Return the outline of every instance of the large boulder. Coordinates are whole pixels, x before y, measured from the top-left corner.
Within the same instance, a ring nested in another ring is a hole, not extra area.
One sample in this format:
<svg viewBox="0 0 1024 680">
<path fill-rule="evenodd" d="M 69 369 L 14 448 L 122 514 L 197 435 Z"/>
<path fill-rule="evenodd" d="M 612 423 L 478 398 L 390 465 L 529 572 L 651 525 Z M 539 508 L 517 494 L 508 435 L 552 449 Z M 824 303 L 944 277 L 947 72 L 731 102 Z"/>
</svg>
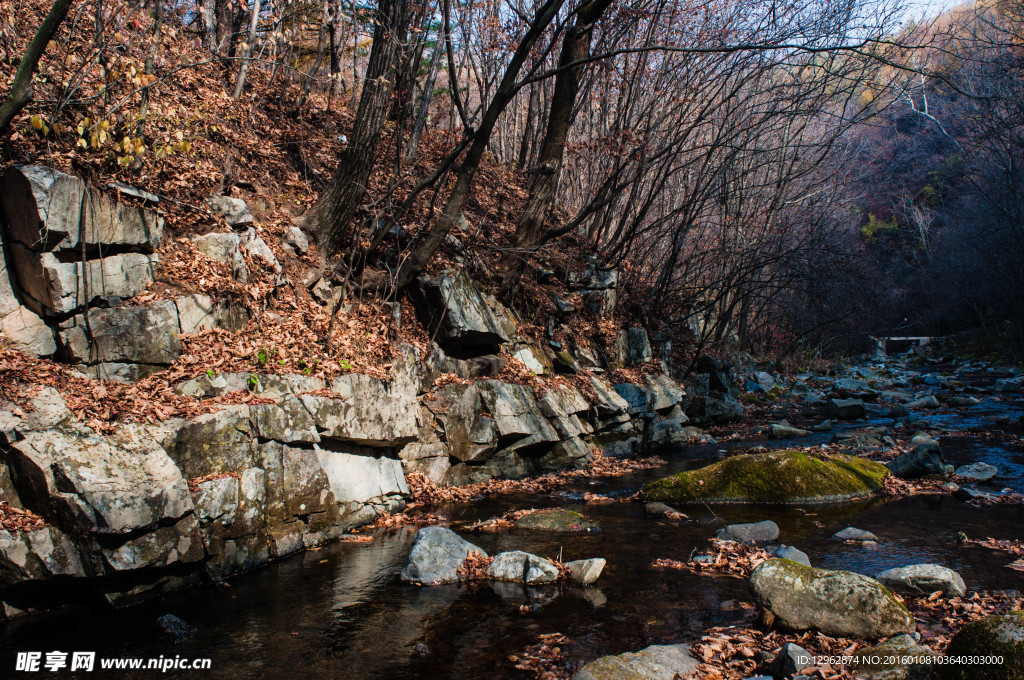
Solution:
<svg viewBox="0 0 1024 680">
<path fill-rule="evenodd" d="M 873 579 L 852 572 L 817 569 L 798 564 L 789 560 L 773 559 L 763 563 L 752 572 L 750 582 L 756 602 L 775 617 L 775 623 L 789 630 L 815 630 L 830 636 L 875 639 L 914 631 L 916 626 L 913 616 L 886 588 Z"/>
<path fill-rule="evenodd" d="M 454 583 L 460 580 L 459 570 L 473 552 L 487 558 L 486 552 L 458 536 L 455 532 L 443 527 L 432 526 L 422 528 L 417 531 L 411 550 L 400 576 L 401 581 L 426 585 L 435 585 L 447 583 Z"/>
<path fill-rule="evenodd" d="M 946 650 L 947 657 L 971 659 L 975 657 L 975 663 L 946 663 L 941 667 L 940 680 L 1021 680 L 1024 676 L 1024 612 L 1011 612 L 1003 615 L 989 616 L 966 624 L 952 639 Z"/>
<path fill-rule="evenodd" d="M 886 569 L 875 576 L 878 581 L 892 590 L 918 595 L 928 595 L 939 590 L 947 597 L 959 597 L 966 594 L 966 586 L 960 574 L 948 568 L 935 564 L 916 564 L 897 568 Z"/>
<path fill-rule="evenodd" d="M 644 500 L 672 503 L 753 503 L 794 504 L 835 502 L 865 497 L 881 488 L 887 469 L 879 463 L 841 454 L 820 457 L 797 451 L 777 451 L 759 454 L 748 454 L 733 456 L 699 469 L 679 473 L 648 484 L 641 490 Z"/>
<path fill-rule="evenodd" d="M 513 339 L 515 333 L 492 311 L 466 271 L 461 269 L 457 271 L 448 270 L 433 278 L 420 278 L 418 287 L 414 294 L 417 311 L 428 331 L 447 352 L 461 358 L 474 355 L 497 353 L 498 346 Z"/>
<path fill-rule="evenodd" d="M 193 511 L 193 504 L 184 478 L 176 465 L 163 449 L 142 437 L 134 442 L 99 436 L 84 428 L 76 431 L 50 430 L 29 433 L 10 448 L 9 463 L 16 473 L 20 498 L 29 506 L 61 526 L 73 531 L 101 534 L 128 534 L 180 519 Z"/>
<path fill-rule="evenodd" d="M 674 645 L 652 645 L 637 652 L 629 652 L 618 655 L 601 657 L 585 665 L 573 676 L 571 680 L 684 680 L 697 677 L 698 661 L 691 655 L 689 646 L 684 644 Z"/>
</svg>

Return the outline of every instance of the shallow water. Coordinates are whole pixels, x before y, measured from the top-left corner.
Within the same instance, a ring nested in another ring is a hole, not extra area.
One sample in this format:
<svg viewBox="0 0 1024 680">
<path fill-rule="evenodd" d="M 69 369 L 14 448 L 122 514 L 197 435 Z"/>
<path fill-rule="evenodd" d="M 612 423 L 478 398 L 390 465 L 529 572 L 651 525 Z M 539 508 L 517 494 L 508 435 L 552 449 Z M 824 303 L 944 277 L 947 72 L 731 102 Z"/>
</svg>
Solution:
<svg viewBox="0 0 1024 680">
<path fill-rule="evenodd" d="M 650 569 L 655 558 L 685 559 L 706 546 L 706 539 L 725 523 L 773 519 L 781 526 L 781 541 L 806 551 L 815 566 L 874 574 L 883 569 L 918 562 L 936 562 L 960 571 L 970 589 L 1024 588 L 1022 574 L 1005 568 L 1009 556 L 982 548 L 957 546 L 954 536 L 961 530 L 973 537 L 1019 538 L 1024 524 L 1024 507 L 975 508 L 950 497 L 916 497 L 887 502 L 877 499 L 849 504 L 800 508 L 743 506 L 685 508 L 693 520 L 679 524 L 644 516 L 641 504 L 581 505 L 583 491 L 626 497 L 652 478 L 708 463 L 720 449 L 751 445 L 747 442 L 669 451 L 666 466 L 617 478 L 585 480 L 555 495 L 502 496 L 441 509 L 454 527 L 519 508 L 564 506 L 586 513 L 603 529 L 586 534 L 554 534 L 520 531 L 463 535 L 490 553 L 516 549 L 565 560 L 602 556 L 609 561 L 596 587 L 533 588 L 501 583 L 417 588 L 397 581 L 414 533 L 412 527 L 383 533 L 373 543 L 342 543 L 299 555 L 225 584 L 186 591 L 160 602 L 118 612 L 82 606 L 16 621 L 0 633 L 0 668 L 14 668 L 14 651 L 87 650 L 104 657 L 203 657 L 212 659 L 211 671 L 96 671 L 78 674 L 82 678 L 126 677 L 281 678 L 527 678 L 508 658 L 536 641 L 538 635 L 557 632 L 571 638 L 566 650 L 570 670 L 600 655 L 636 650 L 650 644 L 692 640 L 709 627 L 739 622 L 745 613 L 735 602 L 750 599 L 745 580 Z M 954 465 L 982 459 L 1001 468 L 995 486 L 1024 490 L 1024 452 L 984 440 L 955 438 L 942 443 Z M 947 428 L 968 428 L 987 415 L 1019 412 L 1020 402 L 986 402 L 963 413 L 949 412 L 931 420 Z M 198 627 L 196 636 L 174 645 L 156 626 L 156 617 L 171 612 Z M 839 543 L 827 537 L 849 525 L 874 532 L 883 541 L 875 550 Z"/>
</svg>

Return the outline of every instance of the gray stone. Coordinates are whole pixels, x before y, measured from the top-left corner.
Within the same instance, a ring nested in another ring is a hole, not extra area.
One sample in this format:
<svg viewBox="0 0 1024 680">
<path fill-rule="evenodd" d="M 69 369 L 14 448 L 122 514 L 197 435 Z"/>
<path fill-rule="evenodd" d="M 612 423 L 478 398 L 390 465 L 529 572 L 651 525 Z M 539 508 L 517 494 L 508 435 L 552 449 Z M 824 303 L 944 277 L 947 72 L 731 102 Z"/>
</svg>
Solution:
<svg viewBox="0 0 1024 680">
<path fill-rule="evenodd" d="M 769 666 L 769 673 L 775 678 L 790 678 L 805 668 L 815 665 L 813 656 L 805 649 L 793 643 L 786 643 Z"/>
<path fill-rule="evenodd" d="M 87 249 L 91 251 L 101 246 L 126 246 L 152 252 L 160 245 L 163 228 L 163 219 L 143 208 L 121 204 L 102 192 L 89 191 L 81 179 L 44 167 L 14 165 L 6 170 L 2 184 L 4 189 L 0 194 L 0 211 L 6 216 L 6 237 L 35 250 L 47 251 L 59 249 L 80 251 L 80 239 L 84 238 Z"/>
<path fill-rule="evenodd" d="M 250 467 L 254 459 L 253 438 L 249 409 L 245 406 L 227 406 L 211 413 L 201 415 L 191 419 L 177 422 L 163 438 L 162 443 L 167 452 L 188 479 L 192 479 L 209 475 L 236 472 Z"/>
<path fill-rule="evenodd" d="M 90 344 L 87 338 L 84 313 L 74 317 L 60 333 L 61 343 L 73 363 L 126 362 L 165 366 L 170 364 L 180 355 L 182 348 L 179 337 L 178 312 L 173 301 L 160 301 L 147 306 L 88 310 L 89 325 L 92 329 L 95 353 L 90 352 Z"/>
<path fill-rule="evenodd" d="M 767 432 L 770 439 L 780 439 L 804 437 L 810 434 L 810 431 L 798 428 L 787 425 L 776 423 L 772 423 L 767 428 Z"/>
<path fill-rule="evenodd" d="M 35 313 L 25 307 L 20 307 L 0 318 L 0 332 L 11 344 L 16 349 L 26 354 L 42 357 L 52 356 L 56 351 L 57 347 L 52 329 Z"/>
<path fill-rule="evenodd" d="M 312 415 L 321 438 L 351 442 L 365 446 L 396 447 L 415 441 L 418 433 L 416 418 L 418 407 L 415 386 L 408 384 L 400 386 L 363 374 L 348 374 L 336 378 L 330 387 L 335 396 L 302 394 L 298 397 Z"/>
<path fill-rule="evenodd" d="M 583 304 L 590 313 L 599 319 L 603 319 L 610 315 L 615 310 L 617 301 L 617 291 L 613 288 L 604 290 L 584 291 L 581 296 Z"/>
<path fill-rule="evenodd" d="M 447 352 L 471 352 L 478 354 L 494 353 L 498 346 L 509 341 L 512 337 L 487 304 L 465 270 L 453 271 L 449 270 L 434 278 L 421 278 L 415 296 L 417 311 L 428 331 Z"/>
<path fill-rule="evenodd" d="M 84 264 L 80 261 L 62 262 L 53 253 L 32 251 L 17 242 L 9 244 L 14 271 L 22 289 L 48 313 L 67 314 L 101 298 L 129 298 L 144 291 L 154 279 L 159 257 L 155 254 L 128 253 L 88 260 Z"/>
<path fill-rule="evenodd" d="M 606 565 L 606 560 L 603 558 L 592 558 L 588 559 L 569 561 L 564 565 L 569 571 L 571 579 L 575 582 L 582 585 L 591 585 L 596 582 Z"/>
<path fill-rule="evenodd" d="M 576 437 L 592 433 L 593 429 L 585 415 L 590 410 L 590 405 L 574 387 L 567 385 L 556 385 L 546 391 L 544 395 L 538 402 L 541 413 L 547 418 L 560 437 L 567 438 Z"/>
<path fill-rule="evenodd" d="M 130 438 L 132 432 L 127 428 L 121 437 L 102 437 L 84 429 L 73 433 L 56 430 L 29 433 L 11 447 L 9 462 L 16 472 L 20 497 L 68 530 L 106 534 L 125 534 L 152 527 L 161 522 L 179 519 L 194 510 L 192 500 L 180 471 L 164 450 L 144 437 Z"/>
<path fill-rule="evenodd" d="M 201 253 L 214 260 L 228 264 L 233 278 L 240 283 L 248 283 L 248 269 L 240 248 L 240 238 L 238 233 L 213 232 L 206 234 L 192 237 L 192 242 Z"/>
<path fill-rule="evenodd" d="M 944 475 L 946 463 L 939 445 L 935 440 L 916 444 L 912 450 L 901 454 L 885 464 L 892 474 L 905 479 L 913 479 L 928 475 Z"/>
<path fill-rule="evenodd" d="M 661 373 L 644 375 L 645 386 L 650 394 L 650 406 L 652 410 L 661 413 L 672 409 L 683 402 L 686 397 L 686 393 L 682 387 L 668 376 Z"/>
<path fill-rule="evenodd" d="M 70 537 L 53 526 L 47 526 L 31 531 L 9 532 L 0 528 L 0 585 L 13 585 L 20 582 L 43 580 L 57 576 L 85 577 L 85 574 L 79 552 Z"/>
<path fill-rule="evenodd" d="M 487 569 L 488 578 L 499 581 L 523 583 L 530 585 L 536 585 L 553 583 L 559 578 L 559 570 L 552 561 L 521 551 L 513 551 L 496 554 Z"/>
<path fill-rule="evenodd" d="M 597 529 L 598 525 L 588 519 L 580 513 L 562 508 L 547 508 L 534 511 L 516 520 L 514 526 L 519 529 L 561 532 L 584 532 Z"/>
<path fill-rule="evenodd" d="M 776 624 L 791 630 L 816 630 L 830 636 L 875 639 L 913 631 L 917 628 L 913 616 L 877 581 L 856 573 L 843 571 L 832 571 L 810 568 L 788 560 L 772 559 L 763 563 L 752 572 L 750 582 L 756 603 L 774 615 Z"/>
<path fill-rule="evenodd" d="M 956 571 L 934 564 L 915 564 L 897 568 L 893 568 L 883 571 L 875 576 L 878 581 L 892 590 L 920 595 L 928 595 L 939 590 L 947 597 L 959 597 L 965 595 L 966 587 L 962 578 Z"/>
<path fill-rule="evenodd" d="M 171 526 L 160 526 L 151 531 L 133 537 L 113 548 L 104 548 L 100 551 L 108 572 L 113 573 L 144 569 L 158 569 L 181 563 L 191 563 L 201 561 L 204 556 L 204 548 L 197 519 L 192 515 L 187 515 Z"/>
<path fill-rule="evenodd" d="M 283 243 L 294 251 L 300 254 L 306 254 L 309 247 L 309 242 L 307 237 L 303 231 L 297 227 L 293 226 L 287 229 L 283 238 Z"/>
<path fill-rule="evenodd" d="M 411 493 L 404 476 L 401 461 L 393 458 L 367 456 L 328 451 L 318 449 L 317 454 L 321 466 L 326 474 L 336 501 L 341 504 L 349 504 L 348 512 L 357 511 L 356 505 L 373 505 L 382 511 L 393 512 L 400 510 L 405 507 L 405 500 Z"/>
<path fill-rule="evenodd" d="M 977 462 L 972 464 L 960 466 L 955 470 L 954 475 L 974 481 L 987 481 L 998 475 L 998 469 L 994 466 L 990 464 L 982 462 Z"/>
<path fill-rule="evenodd" d="M 865 417 L 865 410 L 864 403 L 858 399 L 829 399 L 825 405 L 823 411 L 826 418 L 835 419 L 856 419 Z"/>
<path fill-rule="evenodd" d="M 534 374 L 540 376 L 549 375 L 552 371 L 552 364 L 550 360 L 541 350 L 534 345 L 524 345 L 512 352 L 512 356 L 522 362 L 529 371 Z"/>
<path fill-rule="evenodd" d="M 780 559 L 785 559 L 793 561 L 808 567 L 812 566 L 808 557 L 804 552 L 794 547 L 782 544 L 773 551 L 773 556 Z"/>
<path fill-rule="evenodd" d="M 499 438 L 518 449 L 539 445 L 554 443 L 559 440 L 558 434 L 540 413 L 540 409 L 535 400 L 532 391 L 526 386 L 493 380 L 486 380 L 476 383 L 484 408 L 490 413 Z"/>
<path fill-rule="evenodd" d="M 848 527 L 836 533 L 831 537 L 833 540 L 852 541 L 857 541 L 861 542 L 868 541 L 874 541 L 876 542 L 880 540 L 877 536 L 870 532 L 852 527 Z"/>
<path fill-rule="evenodd" d="M 243 229 L 252 224 L 254 220 L 245 201 L 241 199 L 223 196 L 212 196 L 207 199 L 207 203 L 212 211 L 225 217 L 227 224 L 234 229 Z"/>
<path fill-rule="evenodd" d="M 716 538 L 744 543 L 769 542 L 779 538 L 779 526 L 771 520 L 765 520 L 760 522 L 729 525 L 716 531 Z"/>
<path fill-rule="evenodd" d="M 612 386 L 605 378 L 592 374 L 588 377 L 596 393 L 597 401 L 594 406 L 598 415 L 602 417 L 619 415 L 628 413 L 630 405 Z"/>
<path fill-rule="evenodd" d="M 433 585 L 458 582 L 459 578 L 458 572 L 471 553 L 477 553 L 482 557 L 488 557 L 486 552 L 458 536 L 455 532 L 443 527 L 432 526 L 422 528 L 417 531 L 411 550 L 400 576 L 403 582 Z"/>
<path fill-rule="evenodd" d="M 640 327 L 630 327 L 620 331 L 616 340 L 615 350 L 616 354 L 615 361 L 616 366 L 621 366 L 645 363 L 652 359 L 652 350 L 646 330 Z"/>
<path fill-rule="evenodd" d="M 614 385 L 615 391 L 629 404 L 628 413 L 633 414 L 649 413 L 652 409 L 652 395 L 648 390 L 634 383 L 627 382 Z"/>
<path fill-rule="evenodd" d="M 684 643 L 674 645 L 652 645 L 637 652 L 630 652 L 614 656 L 601 657 L 585 665 L 573 676 L 571 680 L 685 680 L 697 677 L 698 661 L 690 654 L 690 647 Z"/>
<path fill-rule="evenodd" d="M 901 634 L 877 645 L 860 649 L 855 654 L 853 668 L 857 677 L 861 677 L 867 680 L 931 680 L 933 665 L 938 661 L 938 655 L 927 647 L 920 645 L 911 635 Z"/>
<path fill-rule="evenodd" d="M 918 399 L 905 404 L 907 409 L 924 409 L 939 408 L 941 405 L 934 395 L 929 395 L 929 396 Z"/>
<path fill-rule="evenodd" d="M 257 233 L 255 229 L 250 227 L 243 232 L 240 236 L 240 248 L 251 256 L 261 260 L 276 273 L 280 273 L 282 269 L 275 255 L 266 242 Z"/>
</svg>

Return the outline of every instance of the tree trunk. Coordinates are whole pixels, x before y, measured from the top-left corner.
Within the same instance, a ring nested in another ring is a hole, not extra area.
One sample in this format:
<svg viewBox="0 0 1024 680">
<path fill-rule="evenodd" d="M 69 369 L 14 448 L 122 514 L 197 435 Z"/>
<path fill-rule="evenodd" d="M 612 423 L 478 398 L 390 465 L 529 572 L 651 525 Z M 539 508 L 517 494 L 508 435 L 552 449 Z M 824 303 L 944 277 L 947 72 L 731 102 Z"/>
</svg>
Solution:
<svg viewBox="0 0 1024 680">
<path fill-rule="evenodd" d="M 518 222 L 512 242 L 512 249 L 503 255 L 501 268 L 507 276 L 500 292 L 507 294 L 516 287 L 531 256 L 541 244 L 545 220 L 554 198 L 562 170 L 566 140 L 574 119 L 574 108 L 584 64 L 564 68 L 570 64 L 583 61 L 589 54 L 593 26 L 610 4 L 612 0 L 592 0 L 578 10 L 575 24 L 566 32 L 563 40 L 559 66 L 565 70 L 559 71 L 556 77 L 544 143 L 530 180 L 529 195 L 524 211 Z"/>
<path fill-rule="evenodd" d="M 438 66 L 445 44 L 441 29 L 438 33 L 432 54 L 430 66 L 423 85 L 423 91 L 417 116 L 405 154 L 406 160 L 411 162 L 414 158 L 418 146 L 418 142 L 424 128 L 432 99 Z"/>
<path fill-rule="evenodd" d="M 64 19 L 71 5 L 71 0 L 56 0 L 34 36 L 22 58 L 18 68 L 9 94 L 0 109 L 0 135 L 5 134 L 13 119 L 32 99 L 32 88 L 34 72 L 43 53 Z"/>
<path fill-rule="evenodd" d="M 501 81 L 485 112 L 475 136 L 458 173 L 455 185 L 441 213 L 430 232 L 421 240 L 397 273 L 395 283 L 397 290 L 406 287 L 422 272 L 429 260 L 440 246 L 462 209 L 462 205 L 469 193 L 476 173 L 498 118 L 518 91 L 517 82 L 518 75 L 527 57 L 540 37 L 554 18 L 565 0 L 548 0 L 539 10 L 508 64 Z"/>
<path fill-rule="evenodd" d="M 252 0 L 252 5 L 249 30 L 245 52 L 240 68 L 232 95 L 232 99 L 236 100 L 241 96 L 247 72 L 251 59 L 256 38 L 260 8 L 260 0 Z"/>
<path fill-rule="evenodd" d="M 340 157 L 338 166 L 329 185 L 312 208 L 305 220 L 305 229 L 315 237 L 324 257 L 329 258 L 339 252 L 350 243 L 352 236 L 351 223 L 365 195 L 368 180 L 375 162 L 378 141 L 390 110 L 398 63 L 401 52 L 396 36 L 405 34 L 410 15 L 407 0 L 381 0 L 366 76 L 360 97 L 351 139 Z"/>
</svg>

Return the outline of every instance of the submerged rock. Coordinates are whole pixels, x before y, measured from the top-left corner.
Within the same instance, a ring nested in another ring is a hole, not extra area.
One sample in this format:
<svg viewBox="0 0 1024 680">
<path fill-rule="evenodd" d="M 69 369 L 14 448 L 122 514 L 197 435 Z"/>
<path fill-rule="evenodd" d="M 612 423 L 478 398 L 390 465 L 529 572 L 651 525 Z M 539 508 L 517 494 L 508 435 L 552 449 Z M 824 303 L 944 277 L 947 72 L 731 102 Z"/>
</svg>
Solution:
<svg viewBox="0 0 1024 680">
<path fill-rule="evenodd" d="M 836 533 L 830 538 L 835 540 L 848 541 L 857 541 L 861 542 L 872 541 L 876 542 L 879 541 L 878 537 L 871 532 L 853 527 L 848 527 Z"/>
<path fill-rule="evenodd" d="M 772 439 L 779 439 L 803 437 L 809 435 L 811 431 L 783 424 L 773 423 L 768 426 L 767 431 L 768 437 Z"/>
<path fill-rule="evenodd" d="M 195 627 L 177 616 L 170 614 L 165 614 L 157 619 L 157 623 L 162 631 L 174 638 L 175 642 L 179 643 L 193 636 L 196 631 Z"/>
<path fill-rule="evenodd" d="M 530 513 L 519 519 L 514 524 L 515 528 L 547 531 L 570 532 L 580 532 L 598 529 L 597 525 L 589 520 L 580 513 L 561 508 L 550 508 Z"/>
<path fill-rule="evenodd" d="M 920 595 L 928 595 L 939 590 L 947 597 L 956 597 L 963 596 L 966 592 L 966 586 L 961 576 L 953 570 L 934 564 L 916 564 L 898 568 L 887 569 L 874 577 L 884 585 L 895 591 L 905 592 Z"/>
<path fill-rule="evenodd" d="M 982 462 L 978 462 L 968 465 L 964 465 L 957 468 L 954 474 L 959 477 L 974 481 L 987 481 L 998 475 L 998 470 L 995 466 Z"/>
<path fill-rule="evenodd" d="M 1008 614 L 985 617 L 967 624 L 952 639 L 945 653 L 952 657 L 1000 657 L 1000 663 L 948 664 L 941 667 L 940 680 L 1019 680 L 1024 677 L 1024 612 L 1013 612 Z"/>
<path fill-rule="evenodd" d="M 672 503 L 690 503 L 695 502 L 792 504 L 834 502 L 864 497 L 881 488 L 883 480 L 888 471 L 879 463 L 845 455 L 836 455 L 820 458 L 798 451 L 777 451 L 759 454 L 747 454 L 730 457 L 700 469 L 687 471 L 647 484 L 642 491 L 644 501 L 660 501 Z"/>
<path fill-rule="evenodd" d="M 405 582 L 432 585 L 457 582 L 459 578 L 458 572 L 472 552 L 478 553 L 483 557 L 487 557 L 486 552 L 458 536 L 454 531 L 441 527 L 432 526 L 419 529 L 414 539 L 413 545 L 400 577 Z"/>
<path fill-rule="evenodd" d="M 744 543 L 769 542 L 779 537 L 779 528 L 777 524 L 769 519 L 760 522 L 729 525 L 716 531 L 716 538 Z"/>
<path fill-rule="evenodd" d="M 630 652 L 619 655 L 602 657 L 585 665 L 573 676 L 572 680 L 673 680 L 677 678 L 683 680 L 694 677 L 698 669 L 698 661 L 691 656 L 689 646 L 684 644 L 675 645 L 652 645 L 637 652 Z"/>
<path fill-rule="evenodd" d="M 807 567 L 788 560 L 773 559 L 763 563 L 752 572 L 750 582 L 757 603 L 776 617 L 775 621 L 784 628 L 792 630 L 816 630 L 830 636 L 876 639 L 914 631 L 916 626 L 913 616 L 887 589 L 875 580 L 853 572 L 824 570 Z"/>
</svg>

